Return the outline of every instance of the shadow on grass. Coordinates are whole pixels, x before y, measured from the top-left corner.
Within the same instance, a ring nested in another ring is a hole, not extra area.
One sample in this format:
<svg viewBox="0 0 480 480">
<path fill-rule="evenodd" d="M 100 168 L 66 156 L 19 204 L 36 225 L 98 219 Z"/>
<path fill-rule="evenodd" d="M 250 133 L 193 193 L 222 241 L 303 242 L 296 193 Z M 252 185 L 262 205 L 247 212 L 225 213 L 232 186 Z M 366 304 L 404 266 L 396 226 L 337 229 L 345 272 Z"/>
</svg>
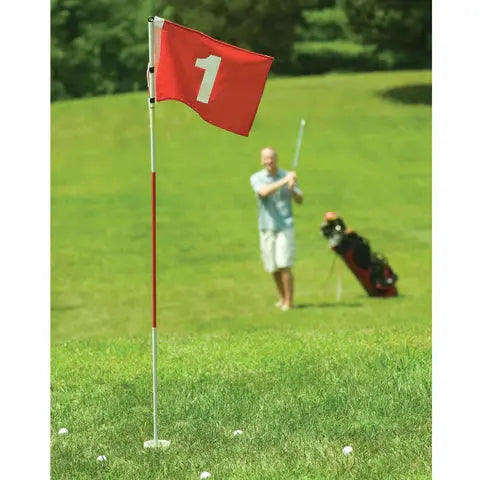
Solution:
<svg viewBox="0 0 480 480">
<path fill-rule="evenodd" d="M 424 105 L 432 105 L 432 84 L 418 84 L 416 85 L 409 85 L 400 87 L 396 87 L 378 92 L 379 96 L 384 99 L 398 103 Z"/>
<path fill-rule="evenodd" d="M 313 308 L 325 308 L 346 307 L 359 307 L 364 305 L 361 303 L 355 303 L 335 302 L 328 302 L 324 303 L 311 303 L 297 304 L 294 309 Z"/>
<path fill-rule="evenodd" d="M 52 305 L 51 307 L 51 311 L 67 311 L 76 310 L 81 308 L 81 305 Z"/>
</svg>

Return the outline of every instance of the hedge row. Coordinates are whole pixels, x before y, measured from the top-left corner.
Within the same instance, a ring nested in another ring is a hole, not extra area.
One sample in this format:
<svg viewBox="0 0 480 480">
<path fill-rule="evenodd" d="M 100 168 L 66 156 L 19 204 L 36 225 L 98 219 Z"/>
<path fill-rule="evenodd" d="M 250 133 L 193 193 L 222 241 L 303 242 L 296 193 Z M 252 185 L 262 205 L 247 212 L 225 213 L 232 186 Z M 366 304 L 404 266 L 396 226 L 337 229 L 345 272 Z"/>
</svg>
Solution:
<svg viewBox="0 0 480 480">
<path fill-rule="evenodd" d="M 347 18 L 343 10 L 336 8 L 328 8 L 321 10 L 306 10 L 302 11 L 300 24 L 297 26 L 295 31 L 298 41 L 303 42 L 340 40 L 348 38 L 348 25 Z"/>
<path fill-rule="evenodd" d="M 397 61 L 394 55 L 384 52 L 380 54 L 376 52 L 375 47 L 371 46 L 365 46 L 347 41 L 337 40 L 339 41 L 315 42 L 299 42 L 294 45 L 293 68 L 295 74 L 305 75 L 306 74 L 319 74 L 334 71 L 367 71 L 392 69 L 397 67 Z"/>
</svg>

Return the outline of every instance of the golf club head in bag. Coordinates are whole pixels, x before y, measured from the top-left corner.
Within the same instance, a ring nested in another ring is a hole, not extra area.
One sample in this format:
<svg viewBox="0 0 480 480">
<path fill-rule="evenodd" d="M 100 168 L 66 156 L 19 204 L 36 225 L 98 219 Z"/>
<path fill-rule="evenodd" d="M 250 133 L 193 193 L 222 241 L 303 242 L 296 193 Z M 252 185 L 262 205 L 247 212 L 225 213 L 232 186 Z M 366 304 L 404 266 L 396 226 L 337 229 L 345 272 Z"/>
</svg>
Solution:
<svg viewBox="0 0 480 480">
<path fill-rule="evenodd" d="M 395 285 L 399 277 L 394 272 L 383 255 L 373 252 L 370 247 L 368 240 L 358 234 L 351 229 L 347 228 L 345 222 L 334 212 L 327 212 L 320 227 L 320 231 L 328 241 L 329 246 L 335 253 L 339 255 L 358 280 L 369 296 L 384 297 L 398 296 L 398 291 Z"/>
</svg>

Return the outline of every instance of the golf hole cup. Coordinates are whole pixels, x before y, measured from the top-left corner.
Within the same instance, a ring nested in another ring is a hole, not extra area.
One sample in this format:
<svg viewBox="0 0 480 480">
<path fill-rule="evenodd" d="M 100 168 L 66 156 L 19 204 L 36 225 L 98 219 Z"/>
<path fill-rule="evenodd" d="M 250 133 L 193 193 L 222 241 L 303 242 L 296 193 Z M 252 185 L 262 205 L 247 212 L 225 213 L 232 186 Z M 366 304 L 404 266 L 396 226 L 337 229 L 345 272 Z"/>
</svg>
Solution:
<svg viewBox="0 0 480 480">
<path fill-rule="evenodd" d="M 144 442 L 144 448 L 153 448 L 168 449 L 170 446 L 171 442 L 168 440 L 158 440 L 155 444 L 155 440 L 149 440 Z"/>
</svg>

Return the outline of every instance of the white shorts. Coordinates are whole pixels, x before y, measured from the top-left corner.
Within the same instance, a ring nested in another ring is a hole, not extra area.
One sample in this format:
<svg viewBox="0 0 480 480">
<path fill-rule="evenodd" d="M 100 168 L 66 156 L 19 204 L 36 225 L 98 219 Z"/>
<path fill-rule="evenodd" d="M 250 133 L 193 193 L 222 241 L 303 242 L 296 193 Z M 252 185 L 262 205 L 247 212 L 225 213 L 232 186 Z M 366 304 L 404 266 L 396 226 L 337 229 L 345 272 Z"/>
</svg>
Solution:
<svg viewBox="0 0 480 480">
<path fill-rule="evenodd" d="M 288 228 L 280 231 L 264 230 L 260 230 L 260 245 L 261 255 L 264 265 L 266 271 L 272 273 L 282 268 L 293 267 L 295 256 L 295 243 L 294 228 Z"/>
</svg>

